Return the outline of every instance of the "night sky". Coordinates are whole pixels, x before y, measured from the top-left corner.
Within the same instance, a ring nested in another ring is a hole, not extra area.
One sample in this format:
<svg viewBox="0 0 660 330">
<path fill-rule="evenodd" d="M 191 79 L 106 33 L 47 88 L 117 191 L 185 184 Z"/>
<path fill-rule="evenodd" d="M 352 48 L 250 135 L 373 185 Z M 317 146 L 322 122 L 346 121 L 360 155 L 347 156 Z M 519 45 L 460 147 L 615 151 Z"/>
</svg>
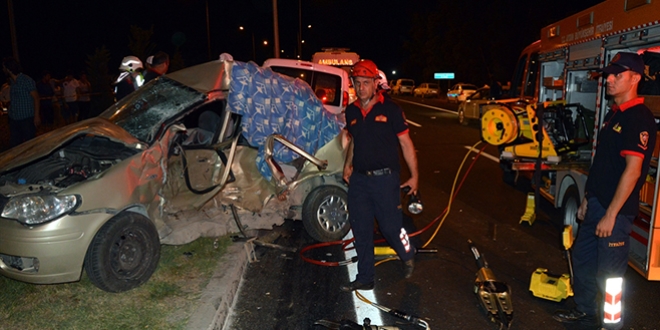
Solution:
<svg viewBox="0 0 660 330">
<path fill-rule="evenodd" d="M 109 50 L 112 58 L 109 70 L 114 73 L 122 57 L 130 54 L 128 48 L 131 24 L 147 30 L 153 26 L 156 50 L 163 50 L 171 55 L 175 50 L 175 42 L 183 42 L 180 49 L 186 65 L 194 65 L 208 60 L 206 6 L 206 0 L 95 0 L 13 0 L 19 55 L 25 71 L 36 79 L 43 70 L 50 70 L 57 78 L 69 71 L 78 72 L 84 69 L 86 57 L 102 46 Z M 299 25 L 298 12 L 300 3 L 302 11 L 303 59 L 310 60 L 313 53 L 325 47 L 344 47 L 356 52 L 363 58 L 373 59 L 386 73 L 396 69 L 401 75 L 420 76 L 422 72 L 406 72 L 406 62 L 412 50 L 403 47 L 412 34 L 413 20 L 437 9 L 444 0 L 379 1 L 313 0 L 278 0 L 280 47 L 283 51 L 282 57 L 292 58 L 296 55 Z M 488 26 L 507 26 L 501 29 L 485 28 L 480 33 L 487 37 L 496 34 L 511 40 L 505 46 L 486 50 L 497 54 L 507 62 L 505 66 L 512 71 L 519 52 L 528 44 L 538 39 L 541 27 L 600 2 L 596 0 L 464 0 L 450 12 L 440 13 L 441 19 L 456 20 L 478 27 L 484 25 L 484 19 L 491 21 Z M 271 0 L 254 0 L 232 1 L 208 0 L 211 53 L 214 60 L 222 51 L 232 54 L 236 60 L 247 61 L 252 59 L 252 32 L 255 37 L 256 62 L 260 64 L 267 58 L 273 56 L 273 9 Z M 2 56 L 12 56 L 12 49 L 7 0 L 0 7 L 0 16 L 3 23 L 0 28 Z M 495 11 L 486 13 L 480 12 L 485 3 L 496 4 Z M 464 55 L 465 57 L 484 56 L 477 52 Z M 245 26 L 246 31 L 239 31 L 238 26 Z M 268 40 L 269 46 L 262 45 L 263 40 Z"/>
</svg>

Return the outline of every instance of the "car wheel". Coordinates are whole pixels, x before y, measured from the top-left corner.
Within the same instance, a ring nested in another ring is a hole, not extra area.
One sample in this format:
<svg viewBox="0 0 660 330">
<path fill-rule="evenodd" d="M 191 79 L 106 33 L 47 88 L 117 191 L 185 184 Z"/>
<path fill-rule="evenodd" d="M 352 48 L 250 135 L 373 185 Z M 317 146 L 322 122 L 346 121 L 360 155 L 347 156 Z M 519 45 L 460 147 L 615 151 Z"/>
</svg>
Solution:
<svg viewBox="0 0 660 330">
<path fill-rule="evenodd" d="M 342 188 L 335 186 L 322 186 L 312 191 L 306 198 L 303 204 L 303 213 L 302 211 L 303 224 L 308 234 L 317 241 L 324 242 L 337 241 L 344 237 L 348 232 L 350 228 L 348 213 L 347 193 Z"/>
<path fill-rule="evenodd" d="M 113 292 L 123 292 L 139 286 L 148 280 L 156 269 L 160 256 L 160 242 L 156 227 L 147 217 L 133 212 L 125 212 L 113 218 L 103 225 L 93 239 L 87 251 L 85 258 L 85 270 L 92 283 L 104 291 Z"/>
<path fill-rule="evenodd" d="M 578 220 L 577 215 L 578 209 L 580 205 L 579 192 L 575 185 L 571 185 L 565 192 L 562 201 L 561 213 L 563 225 L 571 225 L 574 239 L 577 235 L 578 229 Z"/>
<path fill-rule="evenodd" d="M 465 114 L 463 109 L 459 108 L 458 113 L 458 120 L 461 125 L 468 125 L 468 121 L 465 117 Z"/>
</svg>

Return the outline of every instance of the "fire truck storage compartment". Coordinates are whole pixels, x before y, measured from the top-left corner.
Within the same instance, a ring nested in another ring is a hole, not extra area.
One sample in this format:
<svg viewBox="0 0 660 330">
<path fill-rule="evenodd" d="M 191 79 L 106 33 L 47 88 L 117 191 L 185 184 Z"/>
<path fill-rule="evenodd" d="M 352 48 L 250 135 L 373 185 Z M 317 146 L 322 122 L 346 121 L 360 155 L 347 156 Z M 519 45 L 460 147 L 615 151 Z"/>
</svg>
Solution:
<svg viewBox="0 0 660 330">
<path fill-rule="evenodd" d="M 541 76 L 542 82 L 540 90 L 539 99 L 541 101 L 555 101 L 563 98 L 564 72 L 564 59 L 559 59 L 541 63 Z"/>
<path fill-rule="evenodd" d="M 594 71 L 590 70 L 576 70 L 574 71 L 568 71 L 568 84 L 567 88 L 569 91 L 567 97 L 567 103 L 573 104 L 578 103 L 588 110 L 595 111 L 597 95 L 597 86 L 599 77 L 593 77 Z"/>
</svg>

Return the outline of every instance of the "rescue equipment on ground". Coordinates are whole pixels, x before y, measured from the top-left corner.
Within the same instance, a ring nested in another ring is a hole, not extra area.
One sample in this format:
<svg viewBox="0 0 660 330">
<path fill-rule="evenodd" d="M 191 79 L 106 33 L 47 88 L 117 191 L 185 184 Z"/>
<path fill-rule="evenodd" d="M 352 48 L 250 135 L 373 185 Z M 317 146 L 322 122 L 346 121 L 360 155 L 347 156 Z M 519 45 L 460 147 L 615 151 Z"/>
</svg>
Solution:
<svg viewBox="0 0 660 330">
<path fill-rule="evenodd" d="M 323 326 L 329 329 L 354 330 L 399 330 L 399 327 L 389 326 L 381 326 L 371 325 L 371 320 L 368 318 L 364 318 L 363 325 L 359 325 L 359 324 L 350 320 L 343 320 L 338 323 L 338 322 L 329 321 L 324 319 L 315 322 L 314 325 L 318 325 Z"/>
<path fill-rule="evenodd" d="M 395 250 L 388 246 L 375 246 L 374 249 L 374 253 L 375 255 L 379 255 L 396 256 L 397 254 Z M 415 252 L 416 254 L 427 253 L 437 253 L 437 249 L 416 249 Z"/>
<path fill-rule="evenodd" d="M 364 302 L 385 312 L 392 316 L 405 320 L 415 325 L 422 327 L 427 330 L 431 330 L 427 322 L 420 318 L 415 316 L 409 315 L 401 311 L 389 308 L 370 301 L 365 297 L 357 290 L 354 290 L 355 294 L 357 298 Z M 378 328 L 377 329 L 388 330 L 395 329 L 399 328 Z M 372 328 L 364 328 L 367 329 L 374 329 Z"/>
<path fill-rule="evenodd" d="M 528 193 L 526 207 L 525 212 L 521 218 L 518 224 L 522 224 L 522 222 L 526 222 L 531 226 L 534 222 L 536 218 L 535 207 L 535 193 Z"/>
<path fill-rule="evenodd" d="M 420 214 L 423 210 L 423 205 L 421 200 L 421 196 L 419 190 L 415 193 L 408 196 L 407 208 L 410 213 L 415 215 Z M 406 186 L 402 188 L 403 192 L 407 194 L 409 193 L 411 188 L 408 186 Z"/>
<path fill-rule="evenodd" d="M 555 275 L 547 273 L 548 270 L 544 268 L 537 268 L 531 277 L 529 290 L 537 297 L 558 302 L 570 296 L 574 295 L 572 288 L 572 281 L 573 275 L 571 258 L 570 253 L 570 249 L 573 243 L 572 226 L 568 225 L 564 227 L 563 236 L 563 243 L 568 261 L 569 269 L 569 274 Z"/>
<path fill-rule="evenodd" d="M 468 240 L 469 246 L 475 258 L 477 265 L 479 268 L 475 282 L 474 291 L 481 305 L 487 313 L 491 321 L 499 324 L 499 329 L 507 329 L 511 326 L 513 315 L 513 308 L 511 300 L 511 290 L 508 284 L 504 282 L 497 281 L 484 256 L 480 254 L 478 250 L 472 241 Z"/>
</svg>

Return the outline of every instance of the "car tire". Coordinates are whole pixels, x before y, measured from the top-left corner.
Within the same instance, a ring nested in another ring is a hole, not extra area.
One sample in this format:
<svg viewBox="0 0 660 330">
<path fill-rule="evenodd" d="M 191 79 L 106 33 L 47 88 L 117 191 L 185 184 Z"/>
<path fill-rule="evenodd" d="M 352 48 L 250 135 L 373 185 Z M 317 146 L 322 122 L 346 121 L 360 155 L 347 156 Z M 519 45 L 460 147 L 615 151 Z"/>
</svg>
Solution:
<svg viewBox="0 0 660 330">
<path fill-rule="evenodd" d="M 348 196 L 345 190 L 337 186 L 321 186 L 309 193 L 303 204 L 302 214 L 303 224 L 308 234 L 317 241 L 324 242 L 328 242 L 340 240 L 347 234 L 350 229 L 350 224 L 348 218 Z"/>
<path fill-rule="evenodd" d="M 580 204 L 580 200 L 579 193 L 578 189 L 576 185 L 572 185 L 567 188 L 564 194 L 562 201 L 561 212 L 562 222 L 564 226 L 568 225 L 572 226 L 573 237 L 576 238 L 579 224 L 577 214 Z"/>
<path fill-rule="evenodd" d="M 469 124 L 469 120 L 465 118 L 465 114 L 463 109 L 459 108 L 458 113 L 458 120 L 460 124 L 465 126 Z"/>
<path fill-rule="evenodd" d="M 91 282 L 100 289 L 110 292 L 123 292 L 138 287 L 147 281 L 154 272 L 158 264 L 160 256 L 160 243 L 157 230 L 153 222 L 143 215 L 131 212 L 124 212 L 111 219 L 103 225 L 94 237 L 87 251 L 85 258 L 85 270 Z"/>
</svg>

